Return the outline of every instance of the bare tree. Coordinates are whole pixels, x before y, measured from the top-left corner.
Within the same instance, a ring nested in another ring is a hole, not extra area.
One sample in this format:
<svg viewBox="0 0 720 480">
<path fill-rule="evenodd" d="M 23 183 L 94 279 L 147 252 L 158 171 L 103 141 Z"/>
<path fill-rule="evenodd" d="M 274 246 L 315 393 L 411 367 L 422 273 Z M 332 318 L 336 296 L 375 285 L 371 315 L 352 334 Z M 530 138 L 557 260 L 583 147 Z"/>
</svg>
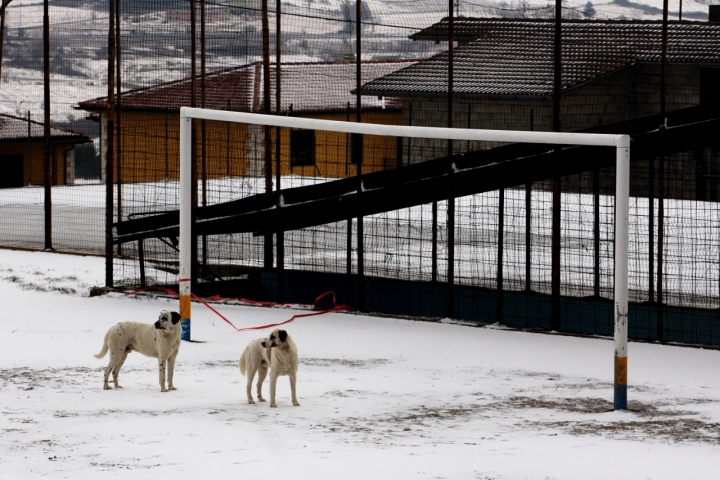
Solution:
<svg viewBox="0 0 720 480">
<path fill-rule="evenodd" d="M 2 83 L 2 66 L 4 47 L 5 23 L 6 8 L 13 0 L 1 0 L 0 7 L 0 86 Z"/>
</svg>

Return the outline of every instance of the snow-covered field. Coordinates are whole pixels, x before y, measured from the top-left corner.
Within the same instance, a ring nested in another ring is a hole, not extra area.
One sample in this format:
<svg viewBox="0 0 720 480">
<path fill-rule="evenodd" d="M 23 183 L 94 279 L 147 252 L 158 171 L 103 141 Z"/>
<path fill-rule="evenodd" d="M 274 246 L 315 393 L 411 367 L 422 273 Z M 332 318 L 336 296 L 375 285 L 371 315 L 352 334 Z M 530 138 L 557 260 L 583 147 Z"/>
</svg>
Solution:
<svg viewBox="0 0 720 480">
<path fill-rule="evenodd" d="M 102 390 L 102 371 L 107 359 L 95 360 L 107 328 L 122 320 L 154 322 L 161 309 L 177 309 L 176 300 L 110 295 L 89 298 L 88 291 L 104 279 L 103 258 L 0 250 L 0 478 L 236 478 L 291 478 L 604 479 L 711 479 L 720 472 L 720 351 L 636 343 L 629 345 L 630 411 L 612 412 L 613 340 L 525 333 L 490 326 L 483 328 L 337 313 L 299 319 L 286 326 L 301 351 L 298 390 L 301 407 L 292 407 L 286 376 L 279 384 L 279 409 L 270 409 L 267 403 L 247 405 L 237 361 L 247 342 L 268 332 L 238 333 L 202 305 L 193 304 L 193 343 L 183 342 L 176 370 L 176 392 L 160 393 L 155 361 L 135 353 L 129 357 L 122 374 L 124 390 Z M 293 309 L 219 305 L 218 309 L 240 328 L 284 321 L 297 312 Z"/>
</svg>

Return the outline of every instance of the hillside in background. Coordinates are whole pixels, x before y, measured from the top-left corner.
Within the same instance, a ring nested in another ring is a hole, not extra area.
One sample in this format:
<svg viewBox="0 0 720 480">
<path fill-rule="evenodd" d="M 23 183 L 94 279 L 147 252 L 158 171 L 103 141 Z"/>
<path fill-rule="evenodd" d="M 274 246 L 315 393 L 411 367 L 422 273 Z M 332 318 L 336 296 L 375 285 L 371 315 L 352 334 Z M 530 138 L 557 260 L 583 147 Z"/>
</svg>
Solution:
<svg viewBox="0 0 720 480">
<path fill-rule="evenodd" d="M 72 109 L 78 102 L 106 95 L 108 24 L 107 2 L 90 2 L 82 0 L 58 0 L 50 2 L 51 42 L 51 105 L 53 122 L 96 136 L 98 125 L 85 120 L 85 112 Z M 189 11 L 178 7 L 186 4 L 168 0 L 123 0 L 121 4 L 122 87 L 125 91 L 185 77 L 190 74 L 190 52 Z M 6 33 L 0 89 L 0 112 L 24 117 L 43 118 L 43 79 L 42 0 L 14 0 L 7 9 Z M 354 51 L 354 3 L 340 0 L 283 1 L 283 60 L 287 62 L 300 61 L 341 61 Z M 446 2 L 439 0 L 421 0 L 409 2 L 368 0 L 364 5 L 363 58 L 369 60 L 412 58 L 425 58 L 443 48 L 430 42 L 412 42 L 407 36 L 437 21 L 448 13 Z M 206 10 L 207 70 L 211 71 L 246 64 L 260 59 L 262 51 L 260 0 L 249 2 L 234 0 L 222 5 L 208 5 Z M 616 0 L 606 3 L 578 0 L 569 0 L 563 5 L 577 10 L 579 17 L 657 19 L 661 17 L 662 0 Z M 459 2 L 458 13 L 462 16 L 516 17 L 526 15 L 530 9 L 535 16 L 549 14 L 538 9 L 549 6 L 546 0 L 521 0 L 506 2 Z M 706 20 L 708 7 L 705 2 L 685 1 L 682 7 L 684 20 Z M 674 0 L 670 4 L 670 19 L 678 19 L 680 4 Z M 274 53 L 274 15 L 271 15 L 271 48 Z M 269 8 L 274 12 L 274 1 Z"/>
</svg>

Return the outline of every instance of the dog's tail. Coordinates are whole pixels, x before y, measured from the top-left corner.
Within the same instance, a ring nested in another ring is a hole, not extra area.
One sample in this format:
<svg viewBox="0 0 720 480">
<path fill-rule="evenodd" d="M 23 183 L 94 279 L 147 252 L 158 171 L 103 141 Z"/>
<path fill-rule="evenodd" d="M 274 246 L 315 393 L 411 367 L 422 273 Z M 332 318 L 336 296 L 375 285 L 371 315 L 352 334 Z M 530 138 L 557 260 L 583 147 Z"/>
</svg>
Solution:
<svg viewBox="0 0 720 480">
<path fill-rule="evenodd" d="M 93 356 L 95 356 L 95 358 L 99 359 L 103 358 L 106 354 L 108 350 L 108 341 L 109 331 L 105 336 L 104 338 L 102 350 L 97 354 Z"/>
<path fill-rule="evenodd" d="M 241 357 L 239 361 L 239 366 L 241 374 L 244 376 L 246 375 L 247 367 L 247 359 L 246 357 L 248 353 L 247 347 L 241 356 Z"/>
</svg>

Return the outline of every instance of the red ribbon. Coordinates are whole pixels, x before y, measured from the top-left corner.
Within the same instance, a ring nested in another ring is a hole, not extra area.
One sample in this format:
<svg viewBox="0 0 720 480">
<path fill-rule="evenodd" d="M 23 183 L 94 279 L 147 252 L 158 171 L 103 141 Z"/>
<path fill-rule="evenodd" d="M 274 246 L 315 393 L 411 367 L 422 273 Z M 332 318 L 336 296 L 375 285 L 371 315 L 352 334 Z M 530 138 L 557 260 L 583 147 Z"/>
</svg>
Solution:
<svg viewBox="0 0 720 480">
<path fill-rule="evenodd" d="M 239 329 L 228 319 L 207 303 L 203 298 L 191 293 L 191 297 L 204 305 L 216 314 L 232 327 L 238 332 L 249 330 L 261 330 L 286 324 L 291 322 L 298 318 L 320 315 L 332 312 L 345 311 L 349 310 L 349 306 L 345 304 L 338 305 L 336 295 L 334 291 L 328 291 L 317 297 L 312 308 L 316 308 L 320 301 L 328 295 L 332 295 L 333 303 L 334 307 L 311 313 L 295 315 L 289 319 L 280 323 Z M 281 306 L 285 307 L 292 306 L 302 306 L 297 304 L 281 304 L 270 302 L 255 301 L 242 298 L 224 298 L 217 295 L 204 298 L 211 301 L 234 300 L 254 305 L 269 306 Z M 151 286 L 149 287 L 144 287 L 129 293 L 131 295 L 150 290 L 159 290 L 173 295 L 179 297 L 179 293 L 167 287 L 157 286 Z M 304 304 L 303 308 L 308 308 Z"/>
</svg>

